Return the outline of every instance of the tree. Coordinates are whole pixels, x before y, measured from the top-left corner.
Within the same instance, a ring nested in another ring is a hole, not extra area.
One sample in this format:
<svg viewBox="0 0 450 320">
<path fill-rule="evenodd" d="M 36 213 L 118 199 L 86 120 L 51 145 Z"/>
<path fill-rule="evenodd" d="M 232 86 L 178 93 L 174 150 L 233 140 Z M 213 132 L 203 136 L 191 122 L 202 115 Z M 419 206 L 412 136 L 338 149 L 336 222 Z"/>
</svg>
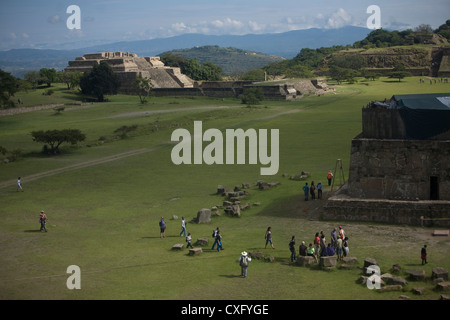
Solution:
<svg viewBox="0 0 450 320">
<path fill-rule="evenodd" d="M 17 92 L 19 83 L 17 79 L 9 73 L 5 72 L 2 70 L 0 70 L 0 108 L 10 108 L 15 106 L 14 102 L 10 98 Z"/>
<path fill-rule="evenodd" d="M 211 62 L 204 62 L 202 68 L 202 76 L 203 80 L 208 81 L 218 81 L 222 80 L 221 72 L 222 74 L 222 68 L 218 66 Z"/>
<path fill-rule="evenodd" d="M 421 24 L 413 30 L 416 32 L 421 33 L 432 33 L 433 31 L 432 27 L 428 24 Z"/>
<path fill-rule="evenodd" d="M 342 68 L 334 65 L 330 67 L 330 76 L 340 84 L 343 80 L 345 80 L 351 83 L 355 82 L 355 77 L 359 76 L 360 72 L 356 70 L 346 68 Z"/>
<path fill-rule="evenodd" d="M 108 65 L 106 61 L 101 61 L 100 64 L 94 64 L 92 71 L 83 75 L 80 80 L 80 86 L 82 94 L 95 96 L 99 102 L 104 102 L 104 95 L 111 94 L 116 94 L 119 86 L 119 81 L 117 75 L 113 72 L 112 68 Z"/>
<path fill-rule="evenodd" d="M 187 61 L 183 68 L 182 67 L 182 72 L 194 80 L 215 81 L 221 80 L 222 69 L 218 66 L 211 62 L 205 62 L 202 66 L 196 58 Z"/>
<path fill-rule="evenodd" d="M 44 150 L 48 150 L 49 153 L 55 154 L 59 152 L 59 148 L 62 143 L 70 143 L 73 145 L 77 143 L 85 140 L 86 136 L 80 130 L 76 129 L 64 129 L 62 130 L 58 130 L 36 131 L 31 132 L 32 137 L 35 142 L 48 144 L 50 148 L 48 149 L 47 145 L 44 145 Z"/>
<path fill-rule="evenodd" d="M 57 78 L 57 74 L 55 69 L 53 68 L 49 69 L 45 68 L 41 68 L 39 72 L 40 78 L 40 80 L 44 83 L 46 83 L 49 88 L 51 85 L 51 83 L 56 82 Z"/>
<path fill-rule="evenodd" d="M 135 89 L 137 89 L 138 94 L 141 104 L 147 103 L 147 99 L 150 94 L 153 87 L 153 85 L 150 78 L 145 78 L 140 74 L 136 79 L 133 85 Z"/>
<path fill-rule="evenodd" d="M 80 83 L 80 79 L 82 75 L 82 73 L 81 72 L 63 71 L 59 71 L 57 74 L 59 81 L 66 84 L 68 90 L 76 88 Z"/>
<path fill-rule="evenodd" d="M 25 80 L 30 83 L 33 89 L 36 89 L 38 85 L 41 78 L 38 72 L 36 71 L 28 71 L 24 76 Z"/>
<path fill-rule="evenodd" d="M 400 80 L 406 77 L 411 76 L 411 73 L 405 70 L 407 69 L 403 66 L 404 65 L 399 64 L 398 65 L 394 67 L 389 75 L 389 78 L 394 78 L 399 80 L 400 83 Z"/>
<path fill-rule="evenodd" d="M 160 57 L 161 61 L 167 66 L 176 67 L 183 69 L 187 62 L 186 58 L 184 56 L 171 53 L 172 52 L 164 52 Z"/>
<path fill-rule="evenodd" d="M 255 87 L 250 87 L 252 88 L 247 88 L 241 96 L 241 102 L 248 105 L 255 104 L 259 104 L 263 99 L 264 101 L 264 93 L 262 89 L 263 88 Z"/>
<path fill-rule="evenodd" d="M 315 76 L 314 75 L 311 70 L 308 69 L 308 67 L 300 65 L 297 65 L 291 68 L 286 71 L 286 77 L 291 78 L 312 78 Z"/>
</svg>

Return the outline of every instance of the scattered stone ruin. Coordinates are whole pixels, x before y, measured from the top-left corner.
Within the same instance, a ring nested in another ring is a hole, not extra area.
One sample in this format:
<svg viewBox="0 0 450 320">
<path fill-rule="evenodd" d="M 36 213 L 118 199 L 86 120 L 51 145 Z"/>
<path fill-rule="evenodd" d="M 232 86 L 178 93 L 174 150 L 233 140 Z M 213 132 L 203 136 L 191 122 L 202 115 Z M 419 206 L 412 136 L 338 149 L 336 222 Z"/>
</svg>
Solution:
<svg viewBox="0 0 450 320">
<path fill-rule="evenodd" d="M 352 140 L 351 147 L 349 179 L 327 202 L 324 218 L 331 220 L 343 220 L 372 221 L 413 225 L 440 226 L 450 227 L 450 105 L 448 101 L 450 94 L 429 94 L 427 95 L 416 95 L 394 96 L 388 101 L 380 101 L 372 102 L 362 110 L 362 122 L 363 132 Z"/>
</svg>

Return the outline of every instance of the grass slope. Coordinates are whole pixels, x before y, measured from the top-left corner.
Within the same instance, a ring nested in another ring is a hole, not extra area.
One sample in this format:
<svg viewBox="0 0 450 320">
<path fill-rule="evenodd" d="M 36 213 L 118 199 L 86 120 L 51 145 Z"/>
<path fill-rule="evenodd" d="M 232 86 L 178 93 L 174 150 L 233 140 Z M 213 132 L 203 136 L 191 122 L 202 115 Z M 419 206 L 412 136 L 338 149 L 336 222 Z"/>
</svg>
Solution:
<svg viewBox="0 0 450 320">
<path fill-rule="evenodd" d="M 294 266 L 289 263 L 288 241 L 295 234 L 298 242 L 312 242 L 315 233 L 323 229 L 327 236 L 334 226 L 343 225 L 350 239 L 350 255 L 358 258 L 360 267 L 367 256 L 377 259 L 384 274 L 396 263 L 407 269 L 420 269 L 420 248 L 427 243 L 430 263 L 423 268 L 430 277 L 432 267 L 450 268 L 449 239 L 430 237 L 432 230 L 426 228 L 368 223 L 320 221 L 320 213 L 326 201 L 304 202 L 300 190 L 303 183 L 283 178 L 282 173 L 297 174 L 303 170 L 311 172 L 310 180 L 324 182 L 327 170 L 334 167 L 337 158 L 341 158 L 348 176 L 350 142 L 361 130 L 361 108 L 372 100 L 381 100 L 396 94 L 436 92 L 449 92 L 449 84 L 423 85 L 416 77 L 397 82 L 383 79 L 336 87 L 336 94 L 302 99 L 294 102 L 273 101 L 249 108 L 232 99 L 208 99 L 153 98 L 148 105 L 139 105 L 137 97 L 118 95 L 106 103 L 68 106 L 59 116 L 51 109 L 0 117 L 0 145 L 8 149 L 20 148 L 23 156 L 17 161 L 0 165 L 0 208 L 1 275 L 0 299 L 193 299 L 197 300 L 238 299 L 274 300 L 323 299 L 397 299 L 400 294 L 407 294 L 413 299 L 439 299 L 431 281 L 419 283 L 427 289 L 421 297 L 408 292 L 417 284 L 411 283 L 401 292 L 377 292 L 355 282 L 362 273 L 361 269 L 322 271 L 315 266 L 308 268 Z M 259 176 L 260 165 L 174 165 L 171 160 L 171 134 L 175 128 L 186 128 L 192 132 L 194 119 L 203 121 L 203 129 L 250 128 L 280 129 L 280 170 L 276 176 Z M 249 196 L 244 202 L 261 204 L 243 212 L 241 219 L 215 215 L 210 224 L 197 224 L 190 222 L 199 209 L 222 204 L 223 198 L 215 194 L 219 183 L 231 188 L 242 183 L 250 183 Z M 32 141 L 30 134 L 32 130 L 76 128 L 87 134 L 87 140 L 76 147 L 65 147 L 65 154 L 50 158 L 40 155 L 41 146 Z M 180 235 L 180 220 L 171 220 L 172 215 L 186 216 L 193 239 L 209 236 L 218 225 L 223 233 L 224 251 L 218 252 L 206 247 L 200 256 L 188 256 L 188 250 L 174 251 L 170 248 L 176 243 L 186 243 Z M 263 252 L 275 256 L 273 264 L 255 260 L 250 263 L 248 279 L 240 278 L 237 260 L 242 250 Z M 67 267 L 74 264 L 81 268 L 81 290 L 70 290 L 66 288 Z M 137 130 L 124 139 L 116 139 L 115 129 L 125 125 L 137 125 Z M 48 233 L 39 233 L 38 215 L 42 208 L 49 214 Z M 264 233 L 268 226 L 272 226 L 275 250 L 264 248 Z M 279 181 L 279 186 L 261 192 L 254 184 L 258 180 Z M 166 218 L 168 228 L 164 240 L 159 237 L 158 221 L 162 215 Z M 60 87 L 51 98 L 56 101 L 68 102 L 70 95 Z M 15 179 L 22 176 L 24 192 L 16 192 Z M 329 196 L 329 187 L 325 187 L 325 195 Z"/>
</svg>

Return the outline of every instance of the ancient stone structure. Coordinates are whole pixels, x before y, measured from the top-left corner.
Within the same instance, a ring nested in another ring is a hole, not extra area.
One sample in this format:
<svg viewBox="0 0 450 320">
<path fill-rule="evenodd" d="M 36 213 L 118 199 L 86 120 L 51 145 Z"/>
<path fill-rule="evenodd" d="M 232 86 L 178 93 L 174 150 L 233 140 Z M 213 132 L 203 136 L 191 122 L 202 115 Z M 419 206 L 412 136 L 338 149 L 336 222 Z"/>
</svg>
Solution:
<svg viewBox="0 0 450 320">
<path fill-rule="evenodd" d="M 166 67 L 159 57 L 140 57 L 136 54 L 121 52 L 103 52 L 101 53 L 94 53 L 86 54 L 82 57 L 78 57 L 73 61 L 69 61 L 69 66 L 64 69 L 68 71 L 88 72 L 92 69 L 93 65 L 102 61 L 106 61 L 118 77 L 120 82 L 119 92 L 124 93 L 133 93 L 136 91 L 133 87 L 134 80 L 139 76 L 150 78 L 154 88 L 193 88 L 194 81 L 180 72 L 180 68 Z"/>
<path fill-rule="evenodd" d="M 288 83 L 269 85 L 264 85 L 256 84 L 251 81 L 208 81 L 200 82 L 194 81 L 187 76 L 181 73 L 180 68 L 165 66 L 159 57 L 140 57 L 136 54 L 123 52 L 102 52 L 100 53 L 89 53 L 68 62 L 68 67 L 65 68 L 66 71 L 89 72 L 95 64 L 105 60 L 111 66 L 113 71 L 118 76 L 120 84 L 117 92 L 128 94 L 134 94 L 138 91 L 133 87 L 134 80 L 139 76 L 146 78 L 150 78 L 153 85 L 152 94 L 155 96 L 204 96 L 220 98 L 238 98 L 247 89 L 257 86 L 262 89 L 266 100 L 291 100 L 300 97 L 304 94 L 309 93 L 320 95 L 335 90 L 329 88 L 323 79 L 293 81 L 293 83 Z"/>
<path fill-rule="evenodd" d="M 450 105 L 447 100 L 448 94 L 420 95 L 395 96 L 388 102 L 375 102 L 363 109 L 363 132 L 352 140 L 349 177 L 347 183 L 327 202 L 324 219 L 342 220 L 371 221 L 420 225 L 450 226 Z"/>
</svg>

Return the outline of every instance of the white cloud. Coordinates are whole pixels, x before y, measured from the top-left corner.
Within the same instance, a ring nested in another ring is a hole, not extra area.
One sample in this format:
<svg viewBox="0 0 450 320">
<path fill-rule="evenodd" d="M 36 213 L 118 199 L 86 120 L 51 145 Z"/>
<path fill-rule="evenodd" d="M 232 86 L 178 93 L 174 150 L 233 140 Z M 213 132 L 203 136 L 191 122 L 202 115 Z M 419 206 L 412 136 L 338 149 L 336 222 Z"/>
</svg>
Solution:
<svg viewBox="0 0 450 320">
<path fill-rule="evenodd" d="M 327 24 L 326 28 L 340 28 L 351 24 L 352 20 L 353 20 L 350 14 L 349 14 L 342 8 L 340 8 L 328 18 Z"/>
<path fill-rule="evenodd" d="M 55 24 L 59 22 L 61 18 L 59 15 L 55 15 L 53 16 L 48 18 L 47 21 L 51 24 Z"/>
</svg>

